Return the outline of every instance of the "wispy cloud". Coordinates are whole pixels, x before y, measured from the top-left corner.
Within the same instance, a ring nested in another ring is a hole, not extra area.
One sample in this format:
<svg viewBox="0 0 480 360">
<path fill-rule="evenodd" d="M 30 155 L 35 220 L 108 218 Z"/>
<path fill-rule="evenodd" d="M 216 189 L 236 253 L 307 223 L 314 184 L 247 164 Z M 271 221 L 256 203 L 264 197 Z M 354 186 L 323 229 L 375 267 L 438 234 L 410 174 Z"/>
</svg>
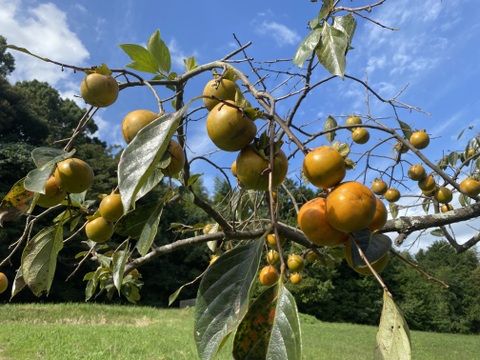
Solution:
<svg viewBox="0 0 480 360">
<path fill-rule="evenodd" d="M 275 21 L 268 21 L 264 20 L 259 23 L 255 24 L 255 32 L 260 35 L 269 37 L 273 39 L 277 46 L 282 47 L 288 45 L 297 45 L 301 39 L 297 32 L 289 28 L 285 25 Z"/>
<path fill-rule="evenodd" d="M 7 38 L 8 43 L 27 48 L 28 50 L 41 56 L 53 59 L 57 61 L 67 63 L 80 64 L 89 58 L 89 54 L 77 35 L 69 29 L 66 14 L 52 3 L 45 3 L 32 7 L 30 3 L 19 1 L 0 0 L 0 7 L 2 11 L 0 15 L 0 33 Z M 12 81 L 36 79 L 40 81 L 48 81 L 52 86 L 69 77 L 69 73 L 62 71 L 59 67 L 39 60 L 21 53 L 14 52 L 16 63 L 16 69 L 11 78 Z"/>
</svg>

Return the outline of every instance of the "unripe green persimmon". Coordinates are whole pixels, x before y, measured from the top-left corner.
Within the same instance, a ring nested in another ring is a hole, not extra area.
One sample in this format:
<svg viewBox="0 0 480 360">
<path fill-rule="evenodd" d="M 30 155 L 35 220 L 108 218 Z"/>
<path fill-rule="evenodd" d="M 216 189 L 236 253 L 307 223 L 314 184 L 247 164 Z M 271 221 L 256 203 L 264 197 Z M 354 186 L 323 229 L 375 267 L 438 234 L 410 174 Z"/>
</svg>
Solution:
<svg viewBox="0 0 480 360">
<path fill-rule="evenodd" d="M 117 99 L 119 92 L 119 87 L 117 81 L 110 75 L 106 75 L 98 73 L 93 73 L 87 75 L 83 80 L 80 87 L 81 95 L 85 102 L 90 105 L 98 107 L 106 107 L 112 105 Z"/>
<path fill-rule="evenodd" d="M 83 160 L 76 158 L 69 158 L 58 163 L 54 175 L 58 186 L 63 190 L 69 193 L 81 193 L 90 188 L 94 180 L 94 173 L 90 166 Z"/>
</svg>

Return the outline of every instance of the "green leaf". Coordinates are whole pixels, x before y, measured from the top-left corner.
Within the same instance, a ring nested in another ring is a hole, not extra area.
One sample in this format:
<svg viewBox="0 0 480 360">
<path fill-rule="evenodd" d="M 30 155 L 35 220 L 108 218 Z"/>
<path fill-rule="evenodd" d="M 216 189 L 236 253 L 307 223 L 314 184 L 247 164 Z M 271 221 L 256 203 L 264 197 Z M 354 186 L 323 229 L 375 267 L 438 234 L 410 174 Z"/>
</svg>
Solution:
<svg viewBox="0 0 480 360">
<path fill-rule="evenodd" d="M 331 116 L 329 115 L 325 121 L 324 126 L 324 131 L 326 131 L 325 136 L 328 142 L 332 143 L 334 141 L 336 134 L 336 132 L 330 130 L 336 128 L 338 125 L 337 121 Z"/>
<path fill-rule="evenodd" d="M 458 153 L 454 151 L 448 155 L 448 163 L 453 166 L 454 166 L 460 157 Z"/>
<path fill-rule="evenodd" d="M 348 45 L 346 51 L 347 52 L 348 51 L 355 32 L 356 26 L 356 21 L 351 13 L 348 14 L 343 16 L 335 17 L 333 20 L 333 27 L 345 33 L 348 37 Z"/>
<path fill-rule="evenodd" d="M 239 246 L 223 254 L 208 268 L 200 284 L 196 299 L 194 333 L 198 354 L 202 360 L 213 359 L 223 341 L 239 323 L 247 310 L 251 285 L 255 278 L 261 258 L 264 243 L 262 239 L 245 245 Z"/>
<path fill-rule="evenodd" d="M 196 61 L 195 57 L 192 56 L 187 59 L 185 59 L 183 60 L 187 71 L 190 71 L 198 67 L 197 61 Z"/>
<path fill-rule="evenodd" d="M 123 279 L 124 274 L 125 266 L 128 256 L 128 243 L 127 243 L 124 250 L 116 250 L 112 257 L 113 264 L 112 262 L 113 270 L 113 280 L 114 284 L 118 291 L 119 296 L 120 295 Z"/>
<path fill-rule="evenodd" d="M 334 4 L 334 0 L 323 0 L 323 3 L 319 13 L 318 18 L 320 21 L 326 17 L 330 12 L 332 9 Z"/>
<path fill-rule="evenodd" d="M 171 66 L 171 59 L 170 52 L 168 48 L 164 42 L 160 37 L 160 31 L 158 30 L 152 34 L 147 43 L 147 47 L 150 52 L 155 60 L 159 68 L 165 73 L 169 73 Z"/>
<path fill-rule="evenodd" d="M 36 148 L 32 150 L 31 155 L 33 160 L 35 164 L 38 169 L 43 169 L 49 166 L 66 159 L 72 157 L 76 151 L 75 149 L 69 152 L 65 152 L 61 150 L 55 148 L 43 147 L 39 147 L 41 148 Z"/>
<path fill-rule="evenodd" d="M 442 230 L 437 228 L 437 229 L 432 230 L 430 233 L 431 235 L 439 237 L 444 237 L 444 234 Z"/>
<path fill-rule="evenodd" d="M 398 204 L 393 203 L 389 203 L 389 211 L 393 219 L 397 218 L 398 214 L 398 210 L 399 210 Z"/>
<path fill-rule="evenodd" d="M 410 126 L 406 123 L 398 119 L 397 120 L 402 131 L 406 139 L 410 139 L 411 136 L 413 132 Z"/>
<path fill-rule="evenodd" d="M 29 241 L 24 250 L 22 255 L 21 264 L 22 275 L 25 282 L 36 296 L 40 296 L 44 291 L 48 294 L 52 283 L 56 267 L 58 253 L 63 247 L 63 223 L 40 230 L 30 241 Z"/>
<path fill-rule="evenodd" d="M 156 202 L 148 203 L 138 207 L 130 211 L 120 218 L 115 224 L 114 230 L 118 234 L 122 236 L 128 236 L 134 239 L 139 239 L 141 234 L 149 219 L 153 216 L 152 214 L 157 211 L 157 208 L 161 205 L 158 201 Z"/>
<path fill-rule="evenodd" d="M 66 159 L 71 157 L 75 152 L 75 149 L 67 153 L 61 150 L 51 148 L 43 147 L 34 149 L 31 154 L 37 168 L 30 171 L 27 175 L 25 181 L 25 186 L 28 190 L 44 194 L 45 192 L 45 184 L 52 174 L 55 168 L 55 164 Z"/>
<path fill-rule="evenodd" d="M 164 201 L 160 201 L 152 213 L 146 220 L 139 238 L 137 242 L 136 247 L 141 256 L 145 256 L 150 249 L 155 239 L 158 229 L 158 227 L 161 217 L 163 211 Z"/>
<path fill-rule="evenodd" d="M 127 55 L 134 61 L 126 66 L 135 70 L 155 74 L 159 72 L 158 64 L 156 60 L 149 50 L 139 45 L 135 44 L 120 44 L 119 46 L 124 50 Z"/>
<path fill-rule="evenodd" d="M 326 21 L 323 24 L 320 42 L 315 51 L 320 62 L 332 75 L 340 76 L 343 80 L 346 66 L 346 55 L 349 45 L 349 39 L 346 33 L 330 25 Z"/>
<path fill-rule="evenodd" d="M 301 68 L 306 59 L 310 56 L 317 46 L 319 44 L 322 32 L 322 28 L 315 28 L 304 38 L 297 49 L 293 59 L 294 64 Z"/>
<path fill-rule="evenodd" d="M 26 285 L 26 284 L 23 278 L 22 272 L 20 269 L 16 271 L 15 277 L 13 282 L 12 287 L 11 293 L 10 300 L 23 289 Z"/>
<path fill-rule="evenodd" d="M 383 300 L 383 308 L 378 331 L 376 337 L 376 345 L 374 359 L 404 359 L 406 360 L 411 359 L 411 345 L 409 328 L 400 310 L 386 291 L 384 291 Z"/>
<path fill-rule="evenodd" d="M 118 167 L 118 180 L 120 193 L 122 197 L 122 201 L 126 212 L 135 203 L 142 188 L 147 182 L 166 152 L 169 143 L 190 103 L 189 101 L 186 105 L 176 112 L 163 115 L 140 130 L 135 137 L 124 150 L 121 156 Z"/>
<path fill-rule="evenodd" d="M 282 284 L 280 290 L 278 297 L 274 323 L 269 344 L 268 353 L 266 359 L 288 359 L 294 360 L 302 358 L 302 351 L 301 330 L 297 306 L 293 296 Z"/>
</svg>

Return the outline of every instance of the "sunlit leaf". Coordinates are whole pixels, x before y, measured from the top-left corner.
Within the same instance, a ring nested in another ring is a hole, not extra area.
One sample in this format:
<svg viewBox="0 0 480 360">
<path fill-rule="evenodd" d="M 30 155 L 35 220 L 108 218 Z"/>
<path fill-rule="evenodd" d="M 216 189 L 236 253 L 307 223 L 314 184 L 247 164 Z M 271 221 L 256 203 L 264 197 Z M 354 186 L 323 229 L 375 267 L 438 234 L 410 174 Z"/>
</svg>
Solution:
<svg viewBox="0 0 480 360">
<path fill-rule="evenodd" d="M 239 323 L 247 310 L 250 289 L 256 275 L 260 261 L 263 247 L 263 241 L 259 240 L 235 248 L 223 254 L 209 267 L 200 284 L 196 299 L 194 333 L 198 354 L 204 360 L 213 359 L 223 341 Z"/>
<path fill-rule="evenodd" d="M 458 153 L 454 151 L 452 151 L 448 156 L 448 163 L 453 166 L 455 165 L 459 158 L 460 157 Z"/>
<path fill-rule="evenodd" d="M 147 43 L 147 47 L 150 52 L 155 60 L 158 66 L 163 72 L 168 73 L 170 72 L 171 63 L 171 59 L 170 52 L 167 46 L 164 42 L 160 37 L 160 31 L 158 30 L 152 34 Z"/>
<path fill-rule="evenodd" d="M 336 135 L 336 131 L 330 131 L 338 126 L 338 125 L 337 121 L 331 116 L 329 115 L 325 121 L 324 126 L 325 136 L 328 142 L 330 142 L 330 143 L 334 141 Z"/>
<path fill-rule="evenodd" d="M 398 119 L 397 120 L 403 133 L 405 138 L 408 139 L 410 138 L 413 132 L 410 126 L 406 123 Z"/>
<path fill-rule="evenodd" d="M 114 284 L 118 291 L 119 296 L 120 295 L 123 279 L 124 274 L 125 266 L 128 256 L 128 243 L 123 250 L 116 250 L 112 257 L 113 275 L 113 280 Z"/>
<path fill-rule="evenodd" d="M 190 71 L 198 67 L 197 61 L 196 61 L 195 57 L 192 56 L 187 59 L 184 59 L 184 61 L 185 67 L 187 71 Z"/>
<path fill-rule="evenodd" d="M 163 115 L 140 130 L 135 137 L 124 150 L 121 156 L 118 167 L 118 178 L 119 188 L 125 210 L 128 211 L 134 204 L 141 189 L 146 183 L 155 170 L 162 159 L 168 147 L 169 143 L 190 103 L 189 101 L 186 105 L 176 112 Z"/>
<path fill-rule="evenodd" d="M 134 61 L 126 66 L 135 70 L 155 74 L 159 72 L 159 69 L 156 60 L 149 50 L 139 45 L 135 44 L 120 44 L 119 46 L 124 50 L 127 55 Z"/>
<path fill-rule="evenodd" d="M 390 215 L 391 215 L 393 219 L 397 218 L 398 214 L 398 204 L 394 203 L 389 203 L 389 209 Z"/>
<path fill-rule="evenodd" d="M 136 245 L 136 248 L 142 256 L 146 255 L 150 249 L 155 239 L 158 230 L 158 226 L 163 212 L 164 202 L 162 201 L 158 203 L 156 208 L 146 220 Z"/>
<path fill-rule="evenodd" d="M 334 0 L 323 0 L 323 3 L 318 16 L 318 19 L 322 20 L 323 19 L 328 15 L 333 8 L 334 2 Z"/>
<path fill-rule="evenodd" d="M 26 284 L 23 278 L 21 268 L 17 270 L 15 276 L 12 286 L 10 300 L 24 288 L 25 288 Z"/>
<path fill-rule="evenodd" d="M 56 266 L 58 253 L 63 247 L 63 226 L 62 223 L 40 230 L 27 244 L 23 252 L 21 262 L 22 275 L 25 282 L 35 295 L 39 296 L 44 292 L 48 293 L 52 284 Z"/>
<path fill-rule="evenodd" d="M 386 291 L 384 291 L 383 300 L 383 307 L 379 327 L 376 338 L 376 345 L 374 358 L 379 360 L 396 359 L 406 360 L 411 359 L 411 345 L 409 328 L 400 310 Z"/>
<path fill-rule="evenodd" d="M 350 48 L 350 45 L 354 35 L 356 27 L 356 21 L 352 14 L 350 12 L 349 14 L 342 16 L 334 17 L 332 26 L 343 32 L 348 36 L 348 45 L 346 51 L 347 53 Z"/>
<path fill-rule="evenodd" d="M 349 44 L 349 39 L 347 34 L 340 30 L 331 26 L 326 21 L 323 24 L 320 42 L 315 51 L 320 62 L 332 75 L 340 76 L 343 80 L 346 66 L 346 54 Z"/>
<path fill-rule="evenodd" d="M 275 320 L 273 326 L 267 355 L 266 359 L 272 360 L 277 359 L 283 359 L 296 360 L 302 358 L 302 350 L 301 331 L 298 311 L 294 297 L 284 286 L 281 286 L 278 296 Z"/>
<path fill-rule="evenodd" d="M 5 221 L 13 221 L 18 219 L 22 215 L 26 213 L 29 209 L 31 205 L 35 195 L 35 193 L 26 189 L 24 185 L 25 178 L 22 178 L 14 184 L 0 204 L 0 228 Z"/>
<path fill-rule="evenodd" d="M 304 38 L 297 49 L 293 59 L 293 63 L 299 67 L 302 67 L 305 61 L 312 53 L 315 49 L 319 43 L 322 32 L 322 28 L 315 28 Z"/>
</svg>

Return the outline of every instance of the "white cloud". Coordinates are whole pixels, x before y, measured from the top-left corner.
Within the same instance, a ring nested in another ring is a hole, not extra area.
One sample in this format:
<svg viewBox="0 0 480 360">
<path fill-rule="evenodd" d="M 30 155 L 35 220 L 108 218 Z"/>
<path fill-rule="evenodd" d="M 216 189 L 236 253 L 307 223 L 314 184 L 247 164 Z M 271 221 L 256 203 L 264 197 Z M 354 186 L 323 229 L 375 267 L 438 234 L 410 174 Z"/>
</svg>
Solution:
<svg viewBox="0 0 480 360">
<path fill-rule="evenodd" d="M 43 3 L 32 7 L 29 3 L 20 0 L 14 1 L 0 0 L 0 7 L 2 11 L 0 15 L 0 34 L 7 38 L 7 42 L 27 49 L 31 52 L 58 62 L 74 65 L 81 65 L 90 55 L 76 34 L 69 29 L 66 14 L 52 3 Z M 68 78 L 71 73 L 70 71 L 64 71 L 58 66 L 45 62 L 22 53 L 11 51 L 15 59 L 15 70 L 11 77 L 11 81 L 28 80 L 35 79 L 48 82 L 51 86 L 56 86 L 59 82 Z"/>
<path fill-rule="evenodd" d="M 294 31 L 288 28 L 287 26 L 274 21 L 264 21 L 257 25 L 255 31 L 261 35 L 271 37 L 279 47 L 287 45 L 294 45 L 298 44 L 301 39 L 299 35 Z"/>
<path fill-rule="evenodd" d="M 189 55 L 185 55 L 184 51 L 180 48 L 176 40 L 172 39 L 168 44 L 169 51 L 170 51 L 172 66 L 173 69 L 177 69 L 177 71 L 180 69 L 185 69 L 184 59 L 188 59 L 191 55 L 192 56 L 198 57 L 198 55 L 195 51 L 194 54 Z"/>
</svg>

